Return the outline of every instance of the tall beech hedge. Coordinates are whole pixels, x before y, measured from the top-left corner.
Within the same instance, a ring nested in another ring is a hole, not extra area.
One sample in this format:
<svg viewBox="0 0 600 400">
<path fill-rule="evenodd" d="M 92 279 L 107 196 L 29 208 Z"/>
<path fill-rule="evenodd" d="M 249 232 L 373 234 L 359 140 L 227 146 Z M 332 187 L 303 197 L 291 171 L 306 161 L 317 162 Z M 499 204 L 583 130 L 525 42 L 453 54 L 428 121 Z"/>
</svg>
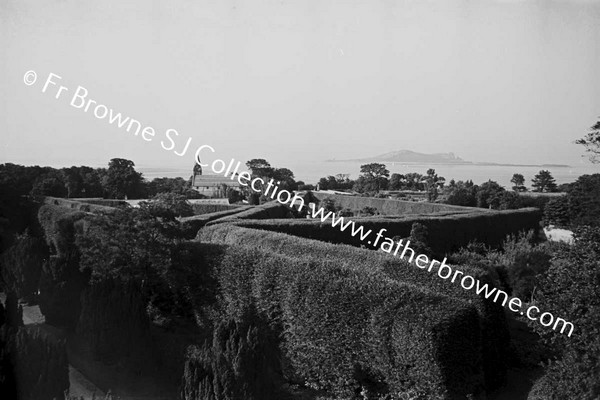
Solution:
<svg viewBox="0 0 600 400">
<path fill-rule="evenodd" d="M 315 197 L 320 200 L 327 198 L 331 198 L 343 209 L 349 209 L 353 211 L 359 211 L 366 207 L 370 207 L 375 209 L 380 213 L 386 215 L 398 215 L 428 213 L 449 212 L 461 213 L 464 212 L 469 213 L 474 212 L 484 213 L 488 211 L 487 209 L 481 209 L 437 203 L 425 202 L 417 202 L 402 200 L 346 195 L 334 195 L 315 192 L 311 192 Z"/>
<path fill-rule="evenodd" d="M 214 213 L 223 211 L 227 211 L 234 210 L 238 208 L 247 208 L 249 207 L 235 204 L 222 204 L 200 203 L 193 203 L 192 206 L 195 215 L 200 215 Z"/>
<path fill-rule="evenodd" d="M 186 217 L 183 217 L 178 220 L 184 225 L 184 229 L 188 230 L 192 232 L 192 236 L 201 228 L 210 222 L 225 217 L 232 215 L 238 214 L 248 210 L 249 207 L 236 207 L 231 209 L 219 211 Z"/>
<path fill-rule="evenodd" d="M 60 257 L 68 257 L 73 256 L 75 235 L 76 230 L 83 230 L 85 226 L 84 218 L 87 213 L 67 208 L 57 205 L 46 204 L 40 207 L 38 214 L 38 220 L 42 228 L 47 243 L 52 253 Z"/>
<path fill-rule="evenodd" d="M 119 201 L 119 204 L 112 201 L 105 202 L 105 201 L 100 202 L 87 200 L 82 200 L 80 201 L 61 198 L 49 197 L 43 197 L 43 203 L 47 205 L 52 205 L 59 206 L 62 208 L 68 208 L 72 210 L 87 212 L 112 212 L 118 206 L 128 206 L 126 202 Z"/>
<path fill-rule="evenodd" d="M 380 273 L 396 281 L 411 284 L 438 293 L 466 301 L 474 305 L 481 318 L 481 332 L 484 344 L 482 351 L 486 388 L 491 389 L 501 386 L 506 380 L 507 356 L 510 339 L 504 311 L 502 306 L 477 295 L 472 291 L 466 291 L 457 284 L 443 280 L 437 276 L 436 271 L 428 272 L 410 265 L 405 261 L 383 252 L 377 252 L 346 245 L 336 245 L 274 232 L 267 232 L 228 224 L 207 227 L 199 231 L 198 237 L 200 241 L 233 245 L 245 245 L 291 257 L 297 257 L 306 261 L 322 262 L 337 268 L 348 268 L 359 272 Z M 460 265 L 458 269 L 492 286 L 496 281 L 487 271 Z"/>
<path fill-rule="evenodd" d="M 231 222 L 242 220 L 257 220 L 279 218 L 287 218 L 292 216 L 290 209 L 286 206 L 276 201 L 272 201 L 264 204 L 247 209 L 239 213 L 222 218 L 219 219 L 208 224 L 208 225 L 216 223 Z"/>
<path fill-rule="evenodd" d="M 469 394 L 478 394 L 483 388 L 480 323 L 476 309 L 468 303 L 391 279 L 378 270 L 336 265 L 329 259 L 304 259 L 295 255 L 291 257 L 260 249 L 256 246 L 235 245 L 227 247 L 217 266 L 221 295 L 226 315 L 239 319 L 250 304 L 274 326 L 282 328 L 282 351 L 291 369 L 288 377 L 349 397 L 362 391 L 398 393 L 413 389 L 432 399 L 463 399 Z"/>
<path fill-rule="evenodd" d="M 76 231 L 85 229 L 86 223 L 84 218 L 87 213 L 55 205 L 47 204 L 40 207 L 38 214 L 38 218 L 51 253 L 49 258 L 43 263 L 40 281 L 40 293 L 39 298 L 40 308 L 49 323 L 74 327 L 79 315 L 80 307 L 80 295 L 85 285 L 87 279 L 79 268 L 79 257 L 74 243 Z"/>
<path fill-rule="evenodd" d="M 389 237 L 409 237 L 414 222 L 422 223 L 428 230 L 428 244 L 435 254 L 445 254 L 457 250 L 473 241 L 483 242 L 490 246 L 500 246 L 507 235 L 532 230 L 539 233 L 542 214 L 538 209 L 529 208 L 516 210 L 496 211 L 472 214 L 444 216 L 410 216 L 403 218 L 349 218 L 354 221 L 356 226 L 362 225 L 365 232 L 372 229 L 372 236 L 383 228 L 387 229 L 385 235 Z M 369 244 L 361 241 L 359 235 L 351 236 L 349 227 L 344 232 L 340 232 L 339 225 L 332 228 L 330 219 L 323 223 L 319 220 L 301 219 L 265 219 L 258 221 L 232 221 L 241 226 L 290 234 L 296 236 L 334 243 L 342 243 L 358 246 L 369 246 Z"/>
</svg>

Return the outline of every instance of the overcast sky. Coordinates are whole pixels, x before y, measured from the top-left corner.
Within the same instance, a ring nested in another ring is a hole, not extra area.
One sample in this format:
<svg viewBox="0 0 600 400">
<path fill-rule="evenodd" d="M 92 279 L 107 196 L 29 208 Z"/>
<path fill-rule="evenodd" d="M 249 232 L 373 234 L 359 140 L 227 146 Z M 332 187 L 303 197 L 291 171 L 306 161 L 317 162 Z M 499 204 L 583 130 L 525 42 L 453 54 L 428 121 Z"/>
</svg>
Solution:
<svg viewBox="0 0 600 400">
<path fill-rule="evenodd" d="M 573 144 L 600 115 L 600 1 L 458 1 L 307 0 L 253 1 L 210 0 L 162 1 L 0 0 L 0 162 L 48 165 L 104 165 L 113 157 L 129 158 L 139 166 L 186 167 L 193 165 L 192 149 L 182 158 L 159 146 L 167 128 L 179 131 L 178 148 L 191 136 L 192 147 L 207 143 L 216 149 L 215 158 L 247 160 L 261 156 L 276 165 L 334 158 L 359 158 L 401 149 L 425 152 L 452 152 L 470 161 L 579 164 L 583 148 Z M 88 89 L 90 98 L 156 129 L 154 141 L 147 142 L 69 105 L 70 97 L 79 84 Z M 60 75 L 69 92 L 57 100 L 54 89 L 40 92 L 49 72 Z M 37 71 L 38 81 L 30 87 L 22 82 L 27 70 Z"/>
</svg>

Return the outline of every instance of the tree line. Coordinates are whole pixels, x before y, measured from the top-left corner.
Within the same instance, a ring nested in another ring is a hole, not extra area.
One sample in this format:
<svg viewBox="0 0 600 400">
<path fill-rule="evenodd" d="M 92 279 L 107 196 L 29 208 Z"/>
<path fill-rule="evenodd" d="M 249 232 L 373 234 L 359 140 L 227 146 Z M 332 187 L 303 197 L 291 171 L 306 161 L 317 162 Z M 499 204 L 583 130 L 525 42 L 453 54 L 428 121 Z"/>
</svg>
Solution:
<svg viewBox="0 0 600 400">
<path fill-rule="evenodd" d="M 136 199 L 152 197 L 157 194 L 167 192 L 179 194 L 189 198 L 198 198 L 202 196 L 191 188 L 191 180 L 186 180 L 182 178 L 156 178 L 151 181 L 145 180 L 140 172 L 136 172 L 134 162 L 126 159 L 114 158 L 108 162 L 108 168 L 94 168 L 87 166 L 75 166 L 57 169 L 52 167 L 24 166 L 10 163 L 0 164 L 0 186 L 4 194 L 44 196 L 71 198 L 83 198 Z"/>
</svg>

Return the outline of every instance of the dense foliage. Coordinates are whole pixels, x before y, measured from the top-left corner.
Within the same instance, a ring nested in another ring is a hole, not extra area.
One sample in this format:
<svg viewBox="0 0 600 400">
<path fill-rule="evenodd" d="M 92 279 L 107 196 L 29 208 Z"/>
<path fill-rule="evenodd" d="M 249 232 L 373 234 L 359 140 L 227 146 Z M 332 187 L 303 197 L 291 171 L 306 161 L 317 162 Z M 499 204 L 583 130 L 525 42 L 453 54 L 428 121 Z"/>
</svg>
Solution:
<svg viewBox="0 0 600 400">
<path fill-rule="evenodd" d="M 203 198 L 198 192 L 192 189 L 190 181 L 186 181 L 182 178 L 156 178 L 151 181 L 144 180 L 141 173 L 136 171 L 134 163 L 129 160 L 116 158 L 110 160 L 108 168 L 93 168 L 85 166 L 56 169 L 51 167 L 29 166 L 29 167 L 8 163 L 0 165 L 0 192 L 4 196 L 10 195 L 15 196 L 27 195 L 78 198 L 100 198 L 135 199 L 151 197 L 161 193 L 171 193 L 184 196 L 188 198 Z"/>
<path fill-rule="evenodd" d="M 566 196 L 552 199 L 547 205 L 545 212 L 545 219 L 547 223 L 567 228 L 581 226 L 585 225 L 590 226 L 600 226 L 600 174 L 580 176 L 577 181 L 571 184 L 566 188 L 567 192 Z"/>
<path fill-rule="evenodd" d="M 575 244 L 566 251 L 556 253 L 548 273 L 540 280 L 537 300 L 555 314 L 568 316 L 575 326 L 575 334 L 569 338 L 540 327 L 535 326 L 539 333 L 560 352 L 561 358 L 549 364 L 546 374 L 536 386 L 530 399 L 552 399 L 575 398 L 585 400 L 597 399 L 600 395 L 600 366 L 598 362 L 600 355 L 600 328 L 598 324 L 600 316 L 600 229 L 582 226 L 575 230 Z"/>
<path fill-rule="evenodd" d="M 191 347 L 188 351 L 181 388 L 181 398 L 185 400 L 225 400 L 234 399 L 257 400 L 273 400 L 280 399 L 281 384 L 283 383 L 280 360 L 278 339 L 267 324 L 250 308 L 241 316 L 240 320 L 230 319 L 220 321 L 214 329 L 212 342 L 201 347 Z"/>
<path fill-rule="evenodd" d="M 491 388 L 497 387 L 505 381 L 506 349 L 508 345 L 508 334 L 503 311 L 499 305 L 485 301 L 474 294 L 440 279 L 435 275 L 409 266 L 406 262 L 390 256 L 382 252 L 374 252 L 363 249 L 342 245 L 334 245 L 312 240 L 295 238 L 281 233 L 262 231 L 226 225 L 219 225 L 199 231 L 199 239 L 216 243 L 253 246 L 292 257 L 302 254 L 302 259 L 308 262 L 323 263 L 331 268 L 353 269 L 361 273 L 372 273 L 381 272 L 387 277 L 399 282 L 407 283 L 448 296 L 465 300 L 475 305 L 481 319 L 482 338 L 486 344 L 482 350 L 483 367 L 485 375 L 486 387 Z M 464 266 L 461 270 L 483 281 L 492 283 L 492 278 L 484 271 Z"/>
</svg>

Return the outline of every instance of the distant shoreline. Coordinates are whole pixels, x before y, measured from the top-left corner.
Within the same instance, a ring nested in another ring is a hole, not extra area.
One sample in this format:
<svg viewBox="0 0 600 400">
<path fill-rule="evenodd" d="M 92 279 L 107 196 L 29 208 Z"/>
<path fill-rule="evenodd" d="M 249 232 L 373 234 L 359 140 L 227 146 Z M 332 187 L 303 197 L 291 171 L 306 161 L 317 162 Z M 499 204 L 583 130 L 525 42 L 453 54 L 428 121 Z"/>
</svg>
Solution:
<svg viewBox="0 0 600 400">
<path fill-rule="evenodd" d="M 560 168 L 572 168 L 572 166 L 563 164 L 518 164 L 504 163 L 482 162 L 471 162 L 467 161 L 457 162 L 423 162 L 405 161 L 407 162 L 400 161 L 388 160 L 366 159 L 358 159 L 340 160 L 330 159 L 323 161 L 333 163 L 337 162 L 366 163 L 388 163 L 406 165 L 442 165 L 447 166 L 460 165 L 487 166 L 496 166 L 519 167 L 537 167 Z"/>
</svg>

